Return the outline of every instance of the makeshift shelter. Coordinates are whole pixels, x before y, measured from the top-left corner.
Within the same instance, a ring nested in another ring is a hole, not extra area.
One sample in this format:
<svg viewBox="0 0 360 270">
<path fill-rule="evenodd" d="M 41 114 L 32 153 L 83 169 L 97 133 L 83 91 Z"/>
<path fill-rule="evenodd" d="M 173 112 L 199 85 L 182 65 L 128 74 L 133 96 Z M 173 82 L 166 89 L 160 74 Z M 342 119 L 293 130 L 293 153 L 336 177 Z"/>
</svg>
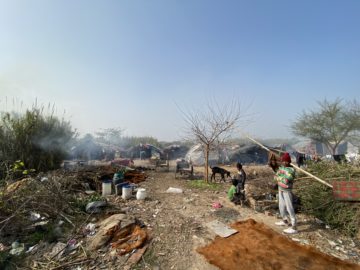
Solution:
<svg viewBox="0 0 360 270">
<path fill-rule="evenodd" d="M 306 139 L 308 140 L 302 140 L 291 146 L 295 149 L 295 151 L 309 155 L 319 155 L 321 156 L 332 155 L 332 153 L 324 143 L 318 142 L 312 140 Z M 359 148 L 347 141 L 343 141 L 345 142 L 340 143 L 336 151 L 336 155 L 347 155 L 345 154 L 351 155 L 358 154 L 359 152 Z"/>
<path fill-rule="evenodd" d="M 243 164 L 255 163 L 258 164 L 266 164 L 268 161 L 268 155 L 267 151 L 256 145 L 252 144 L 246 144 L 248 145 L 243 145 L 236 149 L 228 151 L 229 155 L 229 158 L 230 162 L 239 162 Z"/>
<path fill-rule="evenodd" d="M 150 144 L 140 144 L 130 148 L 124 152 L 124 157 L 130 158 L 133 159 L 137 158 L 148 159 L 154 156 L 155 156 L 161 159 L 164 159 L 164 153 L 162 150 L 155 146 Z"/>
<path fill-rule="evenodd" d="M 176 144 L 168 146 L 163 150 L 165 157 L 166 157 L 170 160 L 176 160 L 176 159 L 185 157 L 186 153 L 189 151 L 189 147 L 182 145 L 174 145 Z"/>
<path fill-rule="evenodd" d="M 260 147 L 256 145 L 252 144 L 247 144 L 245 145 L 236 145 L 220 148 L 216 150 L 210 151 L 209 160 L 209 165 L 212 166 L 216 165 L 220 163 L 224 164 L 225 163 L 229 164 L 237 162 L 240 162 L 244 164 L 254 163 L 261 164 L 266 164 L 268 160 L 268 156 L 267 152 Z M 205 162 L 203 147 L 199 144 L 194 146 L 190 149 L 186 155 L 186 160 L 191 161 L 193 165 L 202 166 Z"/>
<path fill-rule="evenodd" d="M 186 160 L 194 165 L 198 166 L 202 166 L 206 163 L 205 162 L 204 150 L 201 144 L 197 144 L 190 148 L 185 157 Z M 209 165 L 212 166 L 217 164 L 219 159 L 218 152 L 216 151 L 210 151 L 209 158 Z"/>
</svg>

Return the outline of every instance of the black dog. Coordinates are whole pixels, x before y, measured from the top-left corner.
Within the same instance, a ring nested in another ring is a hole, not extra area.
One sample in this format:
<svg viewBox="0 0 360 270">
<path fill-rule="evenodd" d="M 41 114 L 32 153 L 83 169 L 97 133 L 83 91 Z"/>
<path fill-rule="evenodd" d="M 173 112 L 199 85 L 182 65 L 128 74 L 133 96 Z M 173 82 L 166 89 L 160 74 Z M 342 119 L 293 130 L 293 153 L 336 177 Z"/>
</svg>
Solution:
<svg viewBox="0 0 360 270">
<path fill-rule="evenodd" d="M 231 177 L 230 172 L 222 168 L 218 167 L 211 167 L 212 171 L 211 180 L 213 179 L 215 182 L 215 178 L 216 174 L 220 174 L 221 176 L 221 181 L 222 179 L 225 183 L 225 174 L 227 177 Z"/>
</svg>

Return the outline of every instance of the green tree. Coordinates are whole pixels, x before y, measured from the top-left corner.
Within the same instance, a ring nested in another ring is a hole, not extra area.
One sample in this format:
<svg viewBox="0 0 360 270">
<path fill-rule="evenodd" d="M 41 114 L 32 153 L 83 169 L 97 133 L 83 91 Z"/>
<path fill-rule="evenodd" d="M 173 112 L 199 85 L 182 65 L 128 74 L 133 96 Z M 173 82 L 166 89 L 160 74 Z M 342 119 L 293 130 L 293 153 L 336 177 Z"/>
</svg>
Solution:
<svg viewBox="0 0 360 270">
<path fill-rule="evenodd" d="M 121 137 L 124 130 L 120 128 L 106 128 L 108 129 L 103 129 L 100 131 L 96 132 L 96 139 L 98 142 L 110 145 L 120 146 L 122 141 L 122 137 Z"/>
<path fill-rule="evenodd" d="M 337 99 L 331 103 L 325 99 L 324 101 L 318 102 L 319 108 L 315 111 L 303 112 L 291 126 L 292 132 L 296 135 L 309 138 L 315 141 L 324 143 L 333 154 L 336 154 L 336 150 L 340 143 L 350 138 L 360 130 L 360 105 L 356 100 L 344 103 L 341 99 Z"/>
<path fill-rule="evenodd" d="M 132 136 L 130 137 L 122 137 L 122 142 L 121 146 L 125 148 L 125 149 L 130 147 L 137 146 L 140 144 L 150 144 L 157 147 L 162 148 L 162 144 L 155 138 L 150 136 L 146 136 L 140 137 Z"/>
</svg>

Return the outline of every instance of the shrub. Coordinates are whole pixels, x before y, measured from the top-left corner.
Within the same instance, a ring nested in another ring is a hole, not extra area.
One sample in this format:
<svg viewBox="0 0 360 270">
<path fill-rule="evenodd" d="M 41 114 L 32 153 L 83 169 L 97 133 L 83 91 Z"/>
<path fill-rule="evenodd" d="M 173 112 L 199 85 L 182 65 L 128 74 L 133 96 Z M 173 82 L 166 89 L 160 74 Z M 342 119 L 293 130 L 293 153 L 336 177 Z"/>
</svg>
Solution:
<svg viewBox="0 0 360 270">
<path fill-rule="evenodd" d="M 348 235 L 352 236 L 356 235 L 360 227 L 360 207 L 359 202 L 341 202 L 334 199 L 332 189 L 314 180 L 300 180 L 296 186 L 296 193 L 300 197 L 302 204 L 302 211 L 318 218 L 327 224 L 332 228 L 336 229 Z M 333 179 L 333 181 L 343 180 L 360 181 L 358 177 L 359 172 L 358 168 L 350 164 L 341 164 L 330 162 L 319 162 L 317 163 L 310 163 L 307 170 L 317 176 L 323 179 Z"/>
<path fill-rule="evenodd" d="M 3 177 L 9 175 L 10 166 L 14 164 L 17 160 L 21 160 L 25 164 L 26 168 L 33 169 L 37 171 L 45 171 L 58 168 L 62 161 L 67 156 L 67 144 L 72 139 L 75 134 L 71 127 L 70 123 L 59 119 L 52 114 L 48 115 L 44 114 L 42 109 L 34 108 L 27 110 L 24 114 L 9 113 L 5 113 L 1 116 L 0 123 L 0 171 Z"/>
</svg>

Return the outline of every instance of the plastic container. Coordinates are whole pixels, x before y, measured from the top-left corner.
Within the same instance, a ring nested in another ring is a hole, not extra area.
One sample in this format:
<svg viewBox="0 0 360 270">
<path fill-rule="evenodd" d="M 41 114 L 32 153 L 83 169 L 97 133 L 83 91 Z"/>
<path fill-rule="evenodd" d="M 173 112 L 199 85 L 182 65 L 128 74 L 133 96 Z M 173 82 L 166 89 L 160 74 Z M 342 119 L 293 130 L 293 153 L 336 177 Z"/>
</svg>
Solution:
<svg viewBox="0 0 360 270">
<path fill-rule="evenodd" d="M 128 185 L 126 185 L 122 187 L 122 198 L 126 200 L 131 198 L 132 196 L 132 187 Z"/>
<path fill-rule="evenodd" d="M 105 180 L 107 181 L 103 181 L 102 186 L 102 196 L 104 196 L 111 195 L 112 193 L 112 181 L 110 180 Z"/>
<path fill-rule="evenodd" d="M 115 194 L 119 196 L 122 195 L 122 189 L 124 186 L 128 186 L 129 185 L 128 182 L 123 182 L 125 183 L 122 183 L 115 185 Z"/>
<path fill-rule="evenodd" d="M 136 199 L 139 200 L 145 200 L 145 199 L 147 196 L 146 189 L 142 188 L 140 188 L 137 190 Z"/>
</svg>

